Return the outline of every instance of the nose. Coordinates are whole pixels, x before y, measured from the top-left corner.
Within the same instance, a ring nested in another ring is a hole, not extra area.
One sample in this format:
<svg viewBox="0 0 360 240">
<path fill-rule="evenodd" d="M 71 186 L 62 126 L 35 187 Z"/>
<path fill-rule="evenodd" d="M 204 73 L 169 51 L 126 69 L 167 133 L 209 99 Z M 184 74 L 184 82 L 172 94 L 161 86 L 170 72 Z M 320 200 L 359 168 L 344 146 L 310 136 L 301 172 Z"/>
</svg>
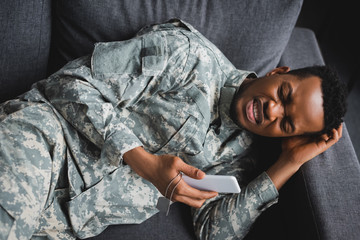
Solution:
<svg viewBox="0 0 360 240">
<path fill-rule="evenodd" d="M 271 122 L 276 120 L 278 118 L 282 117 L 284 115 L 284 111 L 283 106 L 281 103 L 282 102 L 276 102 L 270 99 L 267 105 L 267 109 L 266 107 L 265 111 L 268 118 Z"/>
</svg>

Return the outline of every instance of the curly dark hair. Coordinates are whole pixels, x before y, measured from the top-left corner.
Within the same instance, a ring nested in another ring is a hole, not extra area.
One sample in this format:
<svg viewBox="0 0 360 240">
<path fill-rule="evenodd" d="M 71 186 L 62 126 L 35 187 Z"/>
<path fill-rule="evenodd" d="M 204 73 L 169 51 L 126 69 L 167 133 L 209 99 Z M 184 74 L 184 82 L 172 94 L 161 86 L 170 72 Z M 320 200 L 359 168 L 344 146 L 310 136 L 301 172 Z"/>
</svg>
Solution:
<svg viewBox="0 0 360 240">
<path fill-rule="evenodd" d="M 323 130 L 318 133 L 320 134 L 331 134 L 332 129 L 338 128 L 343 121 L 343 118 L 346 112 L 347 105 L 346 102 L 347 94 L 348 94 L 346 86 L 340 79 L 336 71 L 330 67 L 326 66 L 313 66 L 309 67 L 301 68 L 289 71 L 288 73 L 296 76 L 300 78 L 300 79 L 311 76 L 317 76 L 322 80 L 321 85 L 323 97 L 324 118 L 325 126 Z"/>
</svg>

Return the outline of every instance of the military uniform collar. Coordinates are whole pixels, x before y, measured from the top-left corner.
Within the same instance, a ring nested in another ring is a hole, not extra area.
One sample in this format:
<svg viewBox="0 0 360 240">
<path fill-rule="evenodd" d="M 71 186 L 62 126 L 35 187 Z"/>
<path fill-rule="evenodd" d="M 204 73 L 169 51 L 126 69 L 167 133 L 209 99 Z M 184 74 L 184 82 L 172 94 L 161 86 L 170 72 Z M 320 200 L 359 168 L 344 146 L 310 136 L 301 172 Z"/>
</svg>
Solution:
<svg viewBox="0 0 360 240">
<path fill-rule="evenodd" d="M 225 124 L 227 128 L 232 129 L 243 129 L 233 121 L 231 117 L 230 110 L 231 104 L 235 95 L 239 89 L 241 84 L 242 84 L 245 79 L 250 76 L 252 77 L 256 76 L 255 73 L 246 71 L 241 71 L 237 70 L 236 69 L 237 73 L 231 75 L 231 77 L 227 79 L 225 85 L 221 88 L 220 93 L 219 108 L 219 112 L 221 119 L 222 124 Z"/>
</svg>

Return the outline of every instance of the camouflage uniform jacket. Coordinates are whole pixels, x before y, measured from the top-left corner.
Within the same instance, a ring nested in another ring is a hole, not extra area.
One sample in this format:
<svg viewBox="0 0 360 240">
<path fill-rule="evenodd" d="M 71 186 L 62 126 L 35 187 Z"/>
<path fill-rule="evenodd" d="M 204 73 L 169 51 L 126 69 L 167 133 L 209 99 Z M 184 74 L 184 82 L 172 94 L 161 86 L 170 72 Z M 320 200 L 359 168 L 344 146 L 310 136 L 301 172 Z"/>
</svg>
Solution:
<svg viewBox="0 0 360 240">
<path fill-rule="evenodd" d="M 222 194 L 206 202 L 202 208 L 193 211 L 195 231 L 200 239 L 225 239 L 242 238 L 260 213 L 277 201 L 278 192 L 265 172 L 252 180 L 245 174 L 255 166 L 254 160 L 245 154 L 252 141 L 252 135 L 234 124 L 229 115 L 229 109 L 233 97 L 242 82 L 251 72 L 237 70 L 218 49 L 190 25 L 178 20 L 142 29 L 136 37 L 126 41 L 96 44 L 92 55 L 72 61 L 50 77 L 34 85 L 33 89 L 21 97 L 21 109 L 30 104 L 36 111 L 40 111 L 35 103 L 41 103 L 54 117 L 61 128 L 47 131 L 49 136 L 58 131 L 62 134 L 56 136 L 55 146 L 63 146 L 53 148 L 60 154 L 53 153 L 49 192 L 38 225 L 33 227 L 39 236 L 43 233 L 59 237 L 74 233 L 79 237 L 89 237 L 99 233 L 110 224 L 141 223 L 157 212 L 156 201 L 161 195 L 153 185 L 141 178 L 121 161 L 124 153 L 140 145 L 153 154 L 172 154 L 181 157 L 185 162 L 203 170 L 208 174 L 219 174 L 236 175 L 242 188 L 241 194 Z M 62 225 L 64 230 L 55 230 Z M 9 207 L 3 201 L 1 206 Z"/>
</svg>

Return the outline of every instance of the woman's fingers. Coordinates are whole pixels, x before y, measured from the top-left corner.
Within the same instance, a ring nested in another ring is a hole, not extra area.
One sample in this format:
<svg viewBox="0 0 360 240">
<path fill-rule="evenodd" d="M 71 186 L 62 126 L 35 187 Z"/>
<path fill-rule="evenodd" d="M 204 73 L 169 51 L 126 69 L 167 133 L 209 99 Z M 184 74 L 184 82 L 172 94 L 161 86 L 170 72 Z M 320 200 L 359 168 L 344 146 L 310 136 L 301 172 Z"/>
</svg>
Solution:
<svg viewBox="0 0 360 240">
<path fill-rule="evenodd" d="M 200 207 L 205 201 L 205 200 L 216 196 L 218 194 L 215 192 L 203 191 L 193 188 L 187 184 L 182 180 L 181 172 L 190 177 L 197 179 L 202 179 L 205 175 L 205 173 L 199 169 L 187 164 L 180 158 L 176 156 L 168 155 L 161 155 L 158 156 L 160 164 L 160 174 L 157 174 L 155 178 L 151 181 L 160 191 L 164 196 L 172 201 L 178 201 L 186 204 L 193 207 Z"/>
<path fill-rule="evenodd" d="M 205 173 L 199 169 L 187 164 L 181 160 L 180 160 L 175 164 L 178 164 L 177 169 L 182 172 L 186 175 L 192 178 L 199 179 L 201 179 L 205 177 Z"/>
<path fill-rule="evenodd" d="M 341 124 L 338 129 L 332 129 L 332 131 L 330 135 L 326 134 L 324 134 L 320 137 L 328 144 L 326 145 L 330 145 L 330 146 L 337 142 L 342 136 L 343 125 Z"/>
<path fill-rule="evenodd" d="M 180 187 L 177 192 L 178 195 L 181 196 L 187 196 L 196 199 L 209 199 L 214 197 L 218 195 L 218 193 L 213 191 L 207 191 L 199 190 L 188 185 L 187 183 L 183 182 L 182 182 L 179 187 Z"/>
<path fill-rule="evenodd" d="M 174 194 L 173 199 L 173 201 L 177 201 L 182 202 L 190 206 L 197 208 L 201 207 L 205 200 L 210 199 L 218 195 L 218 193 L 216 192 L 206 191 L 202 191 L 191 187 L 185 183 L 183 182 L 180 187 L 180 183 L 178 189 L 175 190 L 176 194 Z"/>
<path fill-rule="evenodd" d="M 209 191 L 204 191 L 196 189 L 190 186 L 181 179 L 181 176 L 178 176 L 173 182 L 169 188 L 169 189 L 166 194 L 169 199 L 174 202 L 178 201 L 186 204 L 192 207 L 198 208 L 201 207 L 205 200 L 212 198 L 218 195 L 218 193 L 217 192 Z"/>
<path fill-rule="evenodd" d="M 338 134 L 339 134 L 339 138 L 341 138 L 342 137 L 343 125 L 342 123 L 337 130 Z"/>
</svg>

